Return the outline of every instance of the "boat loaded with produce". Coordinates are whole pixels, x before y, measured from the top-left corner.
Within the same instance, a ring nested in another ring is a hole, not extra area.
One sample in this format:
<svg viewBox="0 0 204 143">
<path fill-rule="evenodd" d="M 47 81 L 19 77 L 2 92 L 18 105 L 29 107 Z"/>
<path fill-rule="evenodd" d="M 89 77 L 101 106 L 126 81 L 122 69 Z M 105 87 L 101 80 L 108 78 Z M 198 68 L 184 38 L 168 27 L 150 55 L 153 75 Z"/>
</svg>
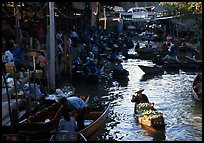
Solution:
<svg viewBox="0 0 204 143">
<path fill-rule="evenodd" d="M 155 129 L 163 129 L 165 128 L 165 124 L 163 114 L 155 109 L 154 107 L 154 103 L 149 102 L 148 99 L 144 100 L 146 97 L 144 99 L 145 94 L 143 94 L 141 93 L 145 90 L 144 89 L 136 92 L 136 95 L 133 95 L 132 100 L 130 101 L 135 102 L 135 112 L 136 118 L 138 123 L 146 126 L 151 127 Z"/>
</svg>

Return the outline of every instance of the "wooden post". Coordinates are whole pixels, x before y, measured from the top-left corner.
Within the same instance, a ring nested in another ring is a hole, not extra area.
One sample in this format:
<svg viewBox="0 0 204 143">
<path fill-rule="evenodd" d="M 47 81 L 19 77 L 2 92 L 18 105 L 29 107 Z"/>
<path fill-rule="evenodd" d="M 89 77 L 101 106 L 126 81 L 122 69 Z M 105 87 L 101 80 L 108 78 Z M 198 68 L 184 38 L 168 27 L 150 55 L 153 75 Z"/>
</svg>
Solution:
<svg viewBox="0 0 204 143">
<path fill-rule="evenodd" d="M 72 80 L 72 53 L 73 55 L 71 48 L 73 47 L 68 47 L 69 55 L 69 68 L 70 80 Z"/>
<path fill-rule="evenodd" d="M 49 44 L 50 42 L 49 49 L 49 67 L 48 65 L 49 71 L 49 78 L 50 82 L 49 83 L 50 85 L 50 89 L 55 90 L 55 32 L 54 17 L 54 2 L 49 2 L 50 17 L 50 21 L 48 22 L 50 22 L 49 37 Z"/>
<path fill-rule="evenodd" d="M 20 26 L 19 19 L 20 14 L 18 13 L 20 13 L 18 9 L 18 2 L 14 2 L 15 6 L 14 12 L 15 16 L 14 14 L 15 18 L 16 28 L 16 37 L 18 41 L 20 49 L 21 48 L 22 48 L 21 32 Z"/>
<path fill-rule="evenodd" d="M 67 74 L 68 67 L 68 63 L 67 50 L 68 45 L 67 44 L 67 36 L 64 36 L 64 54 L 63 52 L 64 56 L 63 55 L 64 59 L 64 66 L 65 74 Z"/>
<path fill-rule="evenodd" d="M 104 30 L 106 30 L 106 22 L 107 20 L 105 10 L 105 6 L 104 9 Z"/>
</svg>

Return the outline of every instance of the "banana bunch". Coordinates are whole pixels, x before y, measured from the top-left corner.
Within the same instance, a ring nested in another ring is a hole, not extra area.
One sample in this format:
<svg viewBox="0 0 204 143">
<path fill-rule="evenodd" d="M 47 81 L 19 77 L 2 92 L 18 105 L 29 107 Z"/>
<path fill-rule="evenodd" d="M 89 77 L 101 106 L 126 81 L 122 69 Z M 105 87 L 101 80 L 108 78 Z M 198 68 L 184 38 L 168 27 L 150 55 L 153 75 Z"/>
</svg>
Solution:
<svg viewBox="0 0 204 143">
<path fill-rule="evenodd" d="M 147 115 L 151 116 L 156 115 L 160 116 L 164 115 L 160 112 L 153 110 L 149 109 L 151 110 L 147 110 L 141 114 L 143 115 Z"/>
</svg>

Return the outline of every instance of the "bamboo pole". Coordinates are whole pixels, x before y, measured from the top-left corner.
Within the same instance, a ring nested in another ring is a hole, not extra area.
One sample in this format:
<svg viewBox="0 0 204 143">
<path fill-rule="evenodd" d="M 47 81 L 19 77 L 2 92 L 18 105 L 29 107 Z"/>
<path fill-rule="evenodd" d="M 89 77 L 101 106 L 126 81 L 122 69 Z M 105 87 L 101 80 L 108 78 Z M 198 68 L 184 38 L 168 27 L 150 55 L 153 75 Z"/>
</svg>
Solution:
<svg viewBox="0 0 204 143">
<path fill-rule="evenodd" d="M 13 67 L 14 75 L 13 74 L 14 86 L 15 91 L 16 103 L 16 110 L 18 113 L 18 97 L 17 93 L 16 80 L 15 76 L 17 75 L 16 72 L 15 67 Z"/>
<path fill-rule="evenodd" d="M 29 94 L 28 98 L 28 104 L 27 109 L 27 113 L 31 115 L 31 98 Z M 28 68 L 28 73 L 29 87 L 29 93 L 31 92 L 30 85 L 30 70 Z"/>
<path fill-rule="evenodd" d="M 68 47 L 69 55 L 69 68 L 70 80 L 72 80 L 72 52 L 71 48 L 73 47 Z"/>
<path fill-rule="evenodd" d="M 2 75 L 5 83 L 5 84 L 7 96 L 8 104 L 9 115 L 11 123 L 11 133 L 13 133 L 13 127 L 14 129 L 13 124 L 13 118 L 11 112 L 10 98 L 10 95 L 8 90 L 8 86 L 6 80 L 5 74 L 4 71 Z"/>
<path fill-rule="evenodd" d="M 33 77 L 34 79 L 34 93 L 35 101 L 35 105 L 37 103 L 36 92 L 36 70 L 35 61 L 35 57 L 33 57 L 33 61 L 34 69 L 34 74 L 31 76 L 35 76 Z"/>
</svg>

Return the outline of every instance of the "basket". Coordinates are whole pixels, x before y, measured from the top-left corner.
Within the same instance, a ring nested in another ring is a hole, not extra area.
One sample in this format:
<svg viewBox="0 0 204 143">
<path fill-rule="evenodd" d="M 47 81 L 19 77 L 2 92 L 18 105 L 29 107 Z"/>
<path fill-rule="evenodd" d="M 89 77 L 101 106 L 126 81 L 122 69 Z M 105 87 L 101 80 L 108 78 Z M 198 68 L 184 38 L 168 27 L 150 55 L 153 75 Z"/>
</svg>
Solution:
<svg viewBox="0 0 204 143">
<path fill-rule="evenodd" d="M 8 64 L 5 64 L 6 72 L 9 73 L 13 74 L 14 72 L 14 65 L 10 64 L 6 63 Z"/>
</svg>

